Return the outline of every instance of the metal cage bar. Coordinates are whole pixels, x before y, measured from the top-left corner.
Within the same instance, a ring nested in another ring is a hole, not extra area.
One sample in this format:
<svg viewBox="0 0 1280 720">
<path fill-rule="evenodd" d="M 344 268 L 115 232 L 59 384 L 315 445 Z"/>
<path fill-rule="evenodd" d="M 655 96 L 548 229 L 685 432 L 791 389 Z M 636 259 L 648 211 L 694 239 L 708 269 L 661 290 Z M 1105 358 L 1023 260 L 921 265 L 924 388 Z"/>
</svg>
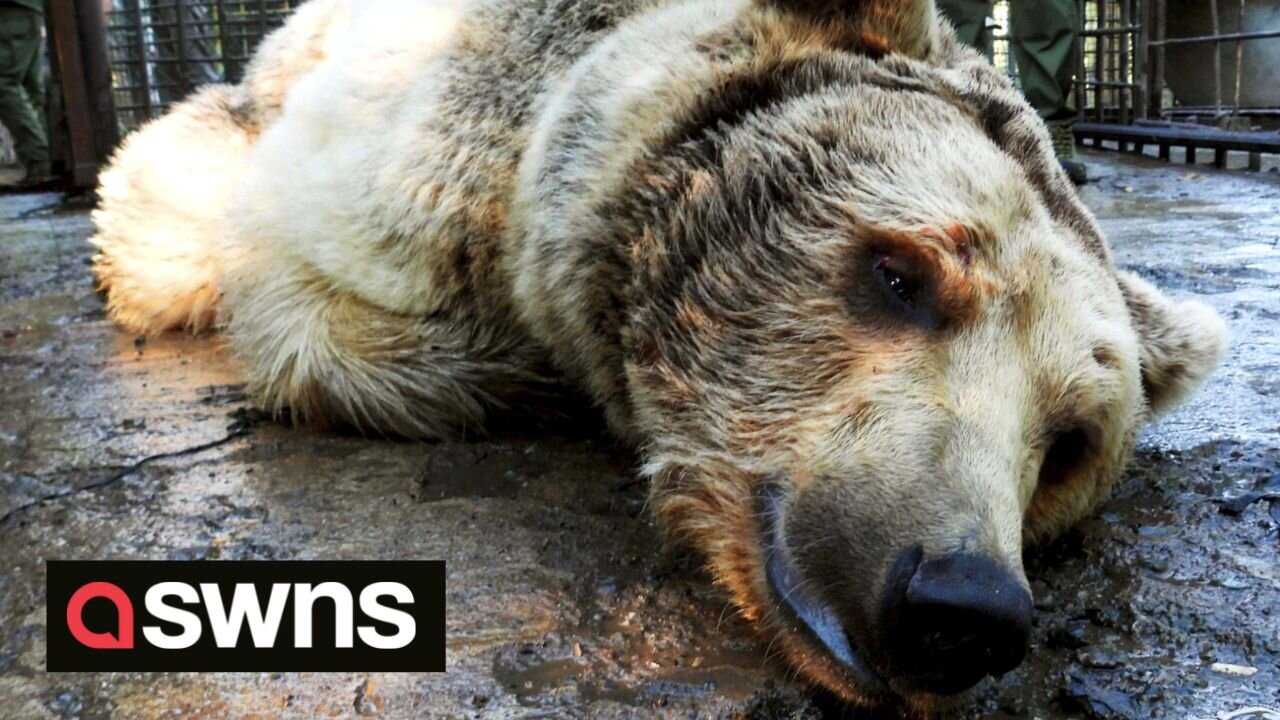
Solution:
<svg viewBox="0 0 1280 720">
<path fill-rule="evenodd" d="M 115 0 L 107 18 L 108 51 L 119 125 L 122 131 L 128 131 L 157 116 L 201 85 L 211 82 L 238 82 L 258 42 L 285 20 L 302 0 Z"/>
</svg>

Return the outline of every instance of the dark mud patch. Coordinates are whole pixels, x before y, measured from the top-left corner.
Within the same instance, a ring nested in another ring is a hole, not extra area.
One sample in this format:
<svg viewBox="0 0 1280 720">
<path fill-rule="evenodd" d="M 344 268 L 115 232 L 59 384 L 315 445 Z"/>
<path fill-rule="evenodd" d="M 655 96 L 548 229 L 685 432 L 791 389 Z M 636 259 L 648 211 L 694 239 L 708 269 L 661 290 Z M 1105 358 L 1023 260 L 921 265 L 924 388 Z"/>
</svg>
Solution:
<svg viewBox="0 0 1280 720">
<path fill-rule="evenodd" d="M 602 436 L 579 439 L 553 436 L 543 438 L 536 444 L 501 440 L 451 444 L 448 453 L 433 453 L 427 457 L 415 479 L 414 497 L 422 503 L 458 497 L 523 499 L 579 507 L 578 501 L 595 502 L 609 498 L 608 491 L 623 489 L 615 479 L 618 475 L 628 476 L 635 468 L 635 458 Z M 567 474 L 581 482 L 581 494 L 566 496 L 562 480 Z"/>
<path fill-rule="evenodd" d="M 969 717 L 998 712 L 1017 718 L 1038 708 L 1054 707 L 1065 716 L 1103 718 L 1197 717 L 1280 703 L 1280 520 L 1270 514 L 1268 493 L 1280 471 L 1280 445 L 1218 441 L 1185 450 L 1140 449 L 1125 483 L 1099 513 L 1053 544 L 1030 552 L 1026 559 L 1037 608 L 1032 655 L 1022 668 L 980 693 L 981 701 Z M 1239 503 L 1239 512 L 1222 512 L 1248 493 L 1263 494 L 1253 502 Z"/>
</svg>

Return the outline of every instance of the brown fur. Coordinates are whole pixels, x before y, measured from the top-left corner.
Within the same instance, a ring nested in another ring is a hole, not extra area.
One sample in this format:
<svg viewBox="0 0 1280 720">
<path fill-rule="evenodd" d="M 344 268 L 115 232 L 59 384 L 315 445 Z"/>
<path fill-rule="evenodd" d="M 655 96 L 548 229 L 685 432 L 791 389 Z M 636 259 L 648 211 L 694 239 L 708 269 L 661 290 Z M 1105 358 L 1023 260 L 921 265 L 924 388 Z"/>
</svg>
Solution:
<svg viewBox="0 0 1280 720">
<path fill-rule="evenodd" d="M 872 610 L 897 556 L 908 550 L 927 558 L 962 552 L 988 557 L 1024 584 L 1022 544 L 1051 537 L 1092 508 L 1119 478 L 1141 425 L 1199 384 L 1224 352 L 1221 322 L 1202 305 L 1172 303 L 1144 282 L 1116 270 L 1100 230 L 1057 165 L 1044 127 L 1007 79 L 955 39 L 929 2 L 758 0 L 556 0 L 550 3 L 317 0 L 267 43 L 242 86 L 209 90 L 130 141 L 110 172 L 128 191 L 107 195 L 98 215 L 99 272 L 116 320 L 143 331 L 221 322 L 266 407 L 314 422 L 353 424 L 374 432 L 439 437 L 482 426 L 540 383 L 543 358 L 602 407 L 612 431 L 639 448 L 652 481 L 652 507 L 667 535 L 696 545 L 734 600 L 803 676 L 859 703 L 899 702 L 924 710 L 942 702 L 897 681 Z M 788 558 L 821 604 L 846 619 L 849 641 L 889 690 L 870 688 L 794 620 L 764 571 L 776 556 Z M 226 164 L 200 155 L 221 195 L 195 219 L 147 179 L 195 144 L 217 147 L 229 122 L 240 147 Z M 167 251 L 173 239 L 194 240 L 179 257 Z"/>
</svg>

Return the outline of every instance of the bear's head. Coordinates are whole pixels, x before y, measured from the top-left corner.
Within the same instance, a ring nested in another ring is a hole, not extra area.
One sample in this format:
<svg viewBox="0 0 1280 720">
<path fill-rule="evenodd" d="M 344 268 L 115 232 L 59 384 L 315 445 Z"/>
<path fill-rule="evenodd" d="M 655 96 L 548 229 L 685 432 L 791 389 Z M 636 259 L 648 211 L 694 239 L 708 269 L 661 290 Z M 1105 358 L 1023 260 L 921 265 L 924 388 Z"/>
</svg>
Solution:
<svg viewBox="0 0 1280 720">
<path fill-rule="evenodd" d="M 1027 650 L 1032 602 L 1022 563 L 1023 544 L 1053 537 L 1096 505 L 1120 478 L 1142 424 L 1174 405 L 1213 369 L 1224 351 L 1223 323 L 1203 304 L 1170 301 L 1149 284 L 1115 267 L 1099 229 L 1056 164 L 1045 129 L 1008 81 L 936 23 L 931 2 L 791 3 L 762 1 L 743 21 L 753 59 L 723 74 L 701 104 L 672 119 L 668 139 L 645 160 L 646 206 L 653 212 L 632 249 L 635 276 L 626 331 L 627 377 L 653 483 L 652 506 L 667 531 L 698 546 L 740 607 L 802 675 L 855 702 L 899 701 L 922 708 L 1018 665 Z"/>
</svg>

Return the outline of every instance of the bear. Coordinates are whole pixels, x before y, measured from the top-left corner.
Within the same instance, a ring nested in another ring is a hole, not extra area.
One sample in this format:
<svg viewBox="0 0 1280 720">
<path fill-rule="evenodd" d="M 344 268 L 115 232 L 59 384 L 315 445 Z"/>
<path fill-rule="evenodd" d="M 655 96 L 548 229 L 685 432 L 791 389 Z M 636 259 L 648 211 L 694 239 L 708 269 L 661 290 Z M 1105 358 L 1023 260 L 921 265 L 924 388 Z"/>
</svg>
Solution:
<svg viewBox="0 0 1280 720">
<path fill-rule="evenodd" d="M 567 381 L 597 405 L 612 433 L 636 450 L 663 537 L 695 547 L 734 603 L 801 678 L 852 703 L 925 712 L 1020 664 L 1028 650 L 1032 604 L 1022 550 L 1056 536 L 1095 507 L 1121 477 L 1142 425 L 1174 407 L 1209 375 L 1225 352 L 1225 325 L 1207 305 L 1173 299 L 1113 262 L 1107 241 L 1054 158 L 1046 129 L 1006 77 L 957 39 L 929 0 L 310 0 L 261 44 L 241 83 L 208 86 L 128 138 L 103 175 L 95 220 L 95 273 L 114 321 L 136 333 L 224 331 L 260 404 L 297 422 L 395 436 L 442 438 L 477 432 L 521 411 L 551 383 Z"/>
</svg>

